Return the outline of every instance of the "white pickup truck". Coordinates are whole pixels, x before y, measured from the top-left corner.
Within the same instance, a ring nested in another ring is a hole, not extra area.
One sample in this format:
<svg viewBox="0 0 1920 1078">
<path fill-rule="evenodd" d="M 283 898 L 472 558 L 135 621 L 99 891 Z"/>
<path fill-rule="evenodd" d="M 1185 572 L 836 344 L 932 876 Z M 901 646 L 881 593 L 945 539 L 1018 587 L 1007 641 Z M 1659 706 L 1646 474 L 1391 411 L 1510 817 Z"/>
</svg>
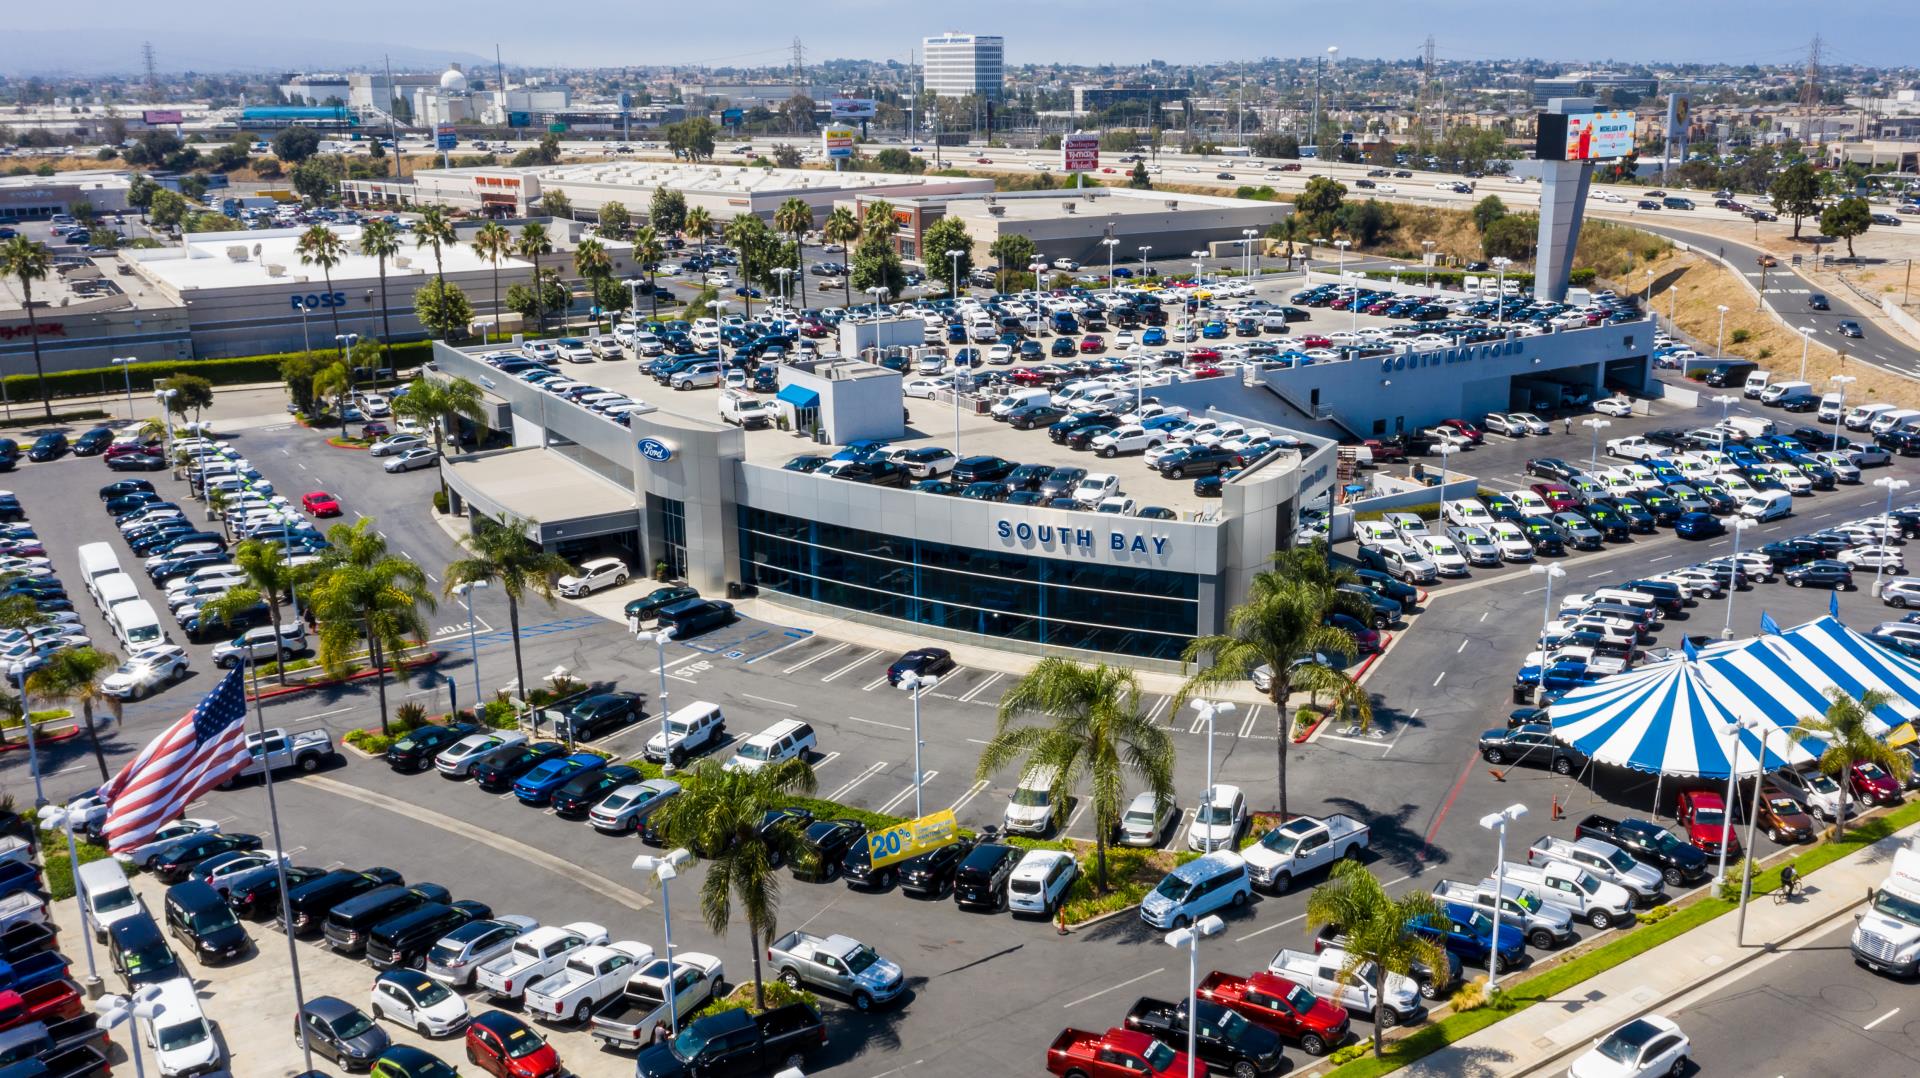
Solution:
<svg viewBox="0 0 1920 1078">
<path fill-rule="evenodd" d="M 720 995 L 725 976 L 720 958 L 699 952 L 684 952 L 674 955 L 669 979 L 669 961 L 663 957 L 652 959 L 630 976 L 620 997 L 592 1015 L 590 1034 L 609 1049 L 636 1051 L 652 1042 L 657 1028 L 671 1025 L 668 1000 L 669 982 L 679 1022 L 684 1023 L 689 1015 Z"/>
<path fill-rule="evenodd" d="M 1637 435 L 1606 440 L 1605 446 L 1608 455 L 1618 458 L 1632 460 L 1643 460 L 1661 456 L 1668 452 L 1665 448 Z"/>
<path fill-rule="evenodd" d="M 1507 883 L 1520 885 L 1539 895 L 1546 903 L 1563 909 L 1571 916 L 1582 919 L 1596 929 L 1604 930 L 1614 925 L 1629 923 L 1634 919 L 1631 893 L 1617 884 L 1602 880 L 1590 872 L 1559 861 L 1550 861 L 1538 866 L 1509 861 L 1504 864 L 1504 876 Z M 1485 878 L 1479 886 L 1490 891 L 1495 881 Z"/>
<path fill-rule="evenodd" d="M 1253 882 L 1280 894 L 1287 891 L 1293 880 L 1305 873 L 1353 856 L 1368 847 L 1370 839 L 1369 826 L 1346 814 L 1334 814 L 1323 819 L 1306 816 L 1296 817 L 1267 832 L 1259 841 L 1242 851 Z"/>
<path fill-rule="evenodd" d="M 305 773 L 314 772 L 334 756 L 335 750 L 330 734 L 324 730 L 309 730 L 290 735 L 285 729 L 276 728 L 247 735 L 247 747 L 252 759 L 223 785 L 230 786 L 240 779 L 264 774 L 269 767 L 277 773 L 288 768 L 296 768 Z"/>
<path fill-rule="evenodd" d="M 1339 947 L 1326 947 L 1317 954 L 1287 949 L 1280 950 L 1269 964 L 1268 971 L 1304 987 L 1316 995 L 1333 1001 L 1370 1021 L 1374 1018 L 1379 971 L 1371 961 L 1363 962 L 1350 978 L 1343 979 L 1340 975 L 1350 956 Z M 1388 972 L 1385 984 L 1385 1008 L 1379 1013 L 1384 1025 L 1405 1025 L 1417 1020 L 1425 1011 L 1418 985 L 1412 978 Z"/>
<path fill-rule="evenodd" d="M 611 944 L 588 946 L 573 953 L 559 972 L 531 983 L 523 995 L 527 1012 L 549 1022 L 588 1022 L 597 1008 L 620 994 L 636 967 L 651 961 L 654 951 L 648 944 L 626 940 Z"/>
<path fill-rule="evenodd" d="M 1619 885 L 1631 893 L 1636 902 L 1649 906 L 1662 893 L 1663 879 L 1659 870 L 1639 862 L 1612 844 L 1595 838 L 1566 839 L 1544 835 L 1528 848 L 1527 863 L 1537 866 L 1557 862 L 1589 871 L 1602 880 Z"/>
<path fill-rule="evenodd" d="M 1563 908 L 1549 904 L 1536 892 L 1513 881 L 1507 881 L 1499 893 L 1498 907 L 1502 919 L 1510 924 L 1517 922 L 1525 934 L 1529 945 L 1543 951 L 1577 942 L 1570 914 Z M 1495 888 L 1491 882 L 1486 886 L 1442 879 L 1433 886 L 1432 893 L 1438 901 L 1477 907 L 1491 915 L 1495 909 Z"/>
<path fill-rule="evenodd" d="M 573 953 L 587 946 L 605 944 L 609 934 L 604 927 L 588 922 L 578 922 L 569 925 L 541 927 L 520 937 L 508 952 L 482 965 L 475 975 L 475 982 L 480 991 L 495 999 L 511 1000 L 520 998 L 530 984 L 560 971 Z"/>
</svg>

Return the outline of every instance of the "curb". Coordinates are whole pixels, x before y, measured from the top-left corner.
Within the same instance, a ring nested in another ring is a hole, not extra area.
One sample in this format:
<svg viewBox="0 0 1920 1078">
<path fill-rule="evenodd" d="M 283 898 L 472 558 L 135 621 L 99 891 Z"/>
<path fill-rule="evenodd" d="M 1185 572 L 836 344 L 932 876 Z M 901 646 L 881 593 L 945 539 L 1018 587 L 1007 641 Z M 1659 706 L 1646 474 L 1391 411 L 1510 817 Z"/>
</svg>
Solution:
<svg viewBox="0 0 1920 1078">
<path fill-rule="evenodd" d="M 339 686 L 365 680 L 395 672 L 395 667 L 384 667 L 379 670 L 364 670 L 346 677 L 273 688 L 249 695 L 248 700 L 263 701 L 277 699 L 313 690 Z M 445 651 L 435 650 L 416 659 L 403 662 L 401 669 L 408 670 L 435 665 L 445 657 Z"/>
<path fill-rule="evenodd" d="M 1134 903 L 1116 910 L 1096 916 L 1085 921 L 1070 923 L 1066 926 L 1069 932 L 1096 926 L 1122 915 L 1139 910 L 1139 903 Z"/>
<path fill-rule="evenodd" d="M 72 729 L 53 734 L 35 734 L 33 742 L 35 746 L 66 741 L 81 735 L 84 731 L 84 725 L 74 718 L 75 725 Z M 0 745 L 0 754 L 25 749 L 29 744 L 23 735 L 19 740 Z"/>
</svg>

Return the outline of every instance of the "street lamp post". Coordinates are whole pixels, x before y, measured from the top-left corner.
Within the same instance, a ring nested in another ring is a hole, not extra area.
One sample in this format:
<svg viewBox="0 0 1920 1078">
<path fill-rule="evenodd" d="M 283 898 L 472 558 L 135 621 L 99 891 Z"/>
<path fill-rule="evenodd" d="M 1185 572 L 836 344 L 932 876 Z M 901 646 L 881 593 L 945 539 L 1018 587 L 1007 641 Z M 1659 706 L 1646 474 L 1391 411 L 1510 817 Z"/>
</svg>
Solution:
<svg viewBox="0 0 1920 1078">
<path fill-rule="evenodd" d="M 677 848 L 663 855 L 640 854 L 632 862 L 633 871 L 650 874 L 661 884 L 662 898 L 665 953 L 668 980 L 670 987 L 674 977 L 670 903 L 670 882 L 677 877 L 679 868 L 692 860 L 692 854 L 684 848 Z M 671 1003 L 667 1006 L 671 1036 L 678 1038 L 677 1007 Z M 669 986 L 669 996 L 674 994 Z"/>
<path fill-rule="evenodd" d="M 1446 527 L 1445 515 L 1449 474 L 1450 457 L 1457 451 L 1457 446 L 1443 442 L 1434 446 L 1432 451 L 1438 453 L 1442 458 L 1442 474 L 1439 488 L 1439 517 L 1437 523 L 1443 535 Z"/>
<path fill-rule="evenodd" d="M 1206 724 L 1208 736 L 1206 754 L 1205 783 L 1200 809 L 1200 816 L 1196 823 L 1208 822 L 1213 794 L 1213 738 L 1217 715 L 1229 713 L 1235 710 L 1236 705 L 1230 701 L 1217 702 L 1196 698 L 1190 704 Z"/>
<path fill-rule="evenodd" d="M 1645 271 L 1646 283 L 1643 299 L 1643 308 L 1647 313 L 1649 317 L 1653 317 L 1653 312 L 1651 306 L 1651 290 L 1656 275 L 1654 270 L 1650 269 Z"/>
<path fill-rule="evenodd" d="M 1254 276 L 1254 240 L 1258 233 L 1257 229 L 1250 228 L 1242 230 L 1242 235 L 1245 239 L 1243 245 L 1243 276 L 1251 280 Z"/>
<path fill-rule="evenodd" d="M 1566 571 L 1562 566 L 1536 563 L 1529 566 L 1529 573 L 1546 577 L 1545 596 L 1543 607 L 1543 615 L 1539 637 L 1539 646 L 1544 660 L 1545 644 L 1548 625 L 1551 619 L 1553 586 L 1554 579 L 1566 577 Z M 1541 664 L 1540 682 L 1543 690 L 1544 685 L 1546 665 L 1543 660 Z"/>
<path fill-rule="evenodd" d="M 162 993 L 160 984 L 149 984 L 129 996 L 106 995 L 94 1001 L 93 1008 L 102 1027 L 108 1029 L 124 1024 L 128 1026 L 128 1051 L 132 1059 L 136 1078 L 144 1078 L 143 1054 L 137 1022 L 142 1019 L 150 1023 L 166 1011 L 159 998 Z"/>
<path fill-rule="evenodd" d="M 131 396 L 130 365 L 138 361 L 138 357 L 130 356 L 111 358 L 111 363 L 122 369 L 125 389 L 128 418 L 130 422 L 134 417 L 133 401 Z"/>
<path fill-rule="evenodd" d="M 950 283 L 951 298 L 957 303 L 958 286 L 960 278 L 959 273 L 959 263 L 966 254 L 963 250 L 956 248 L 948 251 L 947 256 L 951 264 Z"/>
<path fill-rule="evenodd" d="M 477 638 L 475 634 L 475 623 L 471 595 L 473 589 L 489 587 L 489 583 L 483 580 L 459 584 L 453 590 L 459 597 L 466 612 L 469 641 L 470 663 L 473 669 L 474 691 L 474 705 L 477 715 L 482 702 L 481 678 L 477 654 Z"/>
<path fill-rule="evenodd" d="M 787 304 L 788 289 L 789 279 L 794 272 L 792 268 L 784 266 L 773 267 L 770 272 L 777 278 L 776 291 L 783 305 Z"/>
<path fill-rule="evenodd" d="M 1845 412 L 1845 399 L 1846 387 L 1857 380 L 1855 376 L 1841 374 L 1830 377 L 1829 382 L 1837 387 L 1840 395 L 1839 404 L 1834 423 L 1834 439 L 1833 448 L 1838 449 L 1843 416 Z"/>
<path fill-rule="evenodd" d="M 1768 771 L 1765 759 L 1767 741 L 1775 726 L 1760 719 L 1751 716 L 1739 719 L 1739 727 L 1757 733 L 1760 739 L 1760 749 L 1755 770 L 1753 801 L 1749 815 L 1746 844 L 1748 855 L 1743 861 L 1743 874 L 1736 939 L 1738 946 L 1744 946 L 1744 933 L 1747 906 L 1751 896 L 1752 861 L 1751 856 L 1758 802 L 1762 795 L 1762 783 Z M 1802 729 L 1799 724 L 1778 728 L 1789 736 L 1789 746 L 1791 746 L 1791 731 Z"/>
<path fill-rule="evenodd" d="M 1710 398 L 1711 402 L 1720 404 L 1722 408 L 1722 424 L 1728 417 L 1731 404 L 1742 398 L 1729 394 L 1720 394 Z"/>
<path fill-rule="evenodd" d="M 1725 325 L 1726 315 L 1730 308 L 1725 305 L 1718 305 L 1716 309 L 1719 313 L 1718 326 L 1718 339 L 1716 347 L 1716 358 L 1723 358 L 1725 354 Z"/>
<path fill-rule="evenodd" d="M 1590 456 L 1590 467 L 1597 471 L 1597 453 L 1600 431 L 1611 426 L 1610 421 L 1596 418 L 1589 418 L 1582 421 L 1583 424 L 1593 430 L 1592 448 Z"/>
<path fill-rule="evenodd" d="M 1511 264 L 1512 259 L 1504 257 L 1496 257 L 1490 260 L 1496 269 L 1497 280 L 1496 291 L 1496 328 L 1504 329 L 1504 310 L 1505 304 L 1504 281 L 1504 269 Z"/>
<path fill-rule="evenodd" d="M 1141 273 L 1143 280 L 1147 276 L 1148 264 L 1148 253 L 1152 249 L 1152 245 L 1142 245 L 1137 248 L 1139 255 L 1141 266 Z"/>
<path fill-rule="evenodd" d="M 1344 266 L 1344 255 L 1352 242 L 1348 240 L 1342 239 L 1334 242 L 1334 246 L 1339 250 L 1338 273 L 1341 279 L 1345 281 Z M 1349 299 L 1350 331 L 1357 332 L 1357 307 L 1358 291 L 1355 287 L 1353 296 Z"/>
<path fill-rule="evenodd" d="M 308 308 L 299 296 L 295 296 L 292 303 L 302 313 L 303 351 L 312 352 L 311 346 L 308 313 Z"/>
<path fill-rule="evenodd" d="M 1733 572 L 1730 576 L 1722 640 L 1732 639 L 1731 620 L 1738 588 L 1739 575 L 1738 560 L 1741 533 L 1756 523 L 1754 519 L 1737 515 L 1727 523 L 1733 534 L 1732 562 Z"/>
<path fill-rule="evenodd" d="M 1874 485 L 1886 489 L 1886 515 L 1890 519 L 1893 496 L 1896 492 L 1904 489 L 1911 485 L 1908 480 L 1885 476 L 1875 480 Z M 1887 550 L 1886 544 L 1882 541 L 1882 556 L 1876 560 L 1875 577 L 1871 593 L 1875 598 L 1880 597 Z"/>
<path fill-rule="evenodd" d="M 93 934 L 86 923 L 85 911 L 89 909 L 84 883 L 79 872 L 75 871 L 72 875 L 76 898 L 82 913 L 80 926 L 88 973 L 83 984 L 88 999 L 100 1000 L 103 986 L 97 971 L 93 945 Z M 77 846 L 73 831 L 75 813 L 63 806 L 46 806 L 39 811 L 39 822 L 44 826 L 50 826 L 64 831 L 69 849 L 69 866 L 79 866 Z"/>
<path fill-rule="evenodd" d="M 1190 927 L 1176 929 L 1165 936 L 1165 943 L 1176 948 L 1186 948 L 1189 952 L 1189 978 L 1187 1068 L 1187 1078 L 1195 1078 L 1198 1058 L 1196 1036 L 1199 1023 L 1197 1019 L 1197 948 L 1201 939 L 1220 933 L 1224 930 L 1224 922 L 1219 916 L 1210 914 L 1193 923 Z"/>
<path fill-rule="evenodd" d="M 1735 786 L 1739 773 L 1737 764 L 1740 724 L 1725 726 L 1722 732 L 1729 744 L 1729 773 L 1723 809 L 1722 838 L 1714 882 L 1716 890 L 1724 883 L 1728 857 L 1734 834 L 1733 814 L 1735 810 Z M 1751 849 L 1750 845 L 1743 848 L 1743 855 Z M 1747 839 L 1751 843 L 1751 832 Z"/>
<path fill-rule="evenodd" d="M 1501 918 L 1501 904 L 1499 900 L 1504 890 L 1505 841 L 1509 823 L 1525 817 L 1528 812 L 1526 806 L 1517 803 L 1482 818 L 1479 824 L 1484 828 L 1495 831 L 1498 836 L 1495 900 L 1492 906 L 1494 925 L 1488 960 L 1489 977 L 1488 986 L 1489 992 L 1496 987 L 1499 974 L 1499 938 Z"/>
<path fill-rule="evenodd" d="M 1109 259 L 1108 288 L 1110 296 L 1115 290 L 1115 251 L 1120 241 L 1116 238 L 1110 236 L 1105 238 L 1100 242 L 1107 248 Z"/>
<path fill-rule="evenodd" d="M 1812 337 L 1816 332 L 1815 327 L 1799 327 L 1798 332 L 1803 336 L 1803 349 L 1799 372 L 1799 380 L 1804 381 L 1806 376 L 1806 369 L 1808 361 L 1808 354 Z"/>
<path fill-rule="evenodd" d="M 1433 255 L 1433 251 L 1436 245 L 1435 241 L 1423 240 L 1422 244 L 1424 253 L 1423 260 L 1424 273 L 1423 288 L 1431 285 L 1431 278 Z"/>
<path fill-rule="evenodd" d="M 914 766 L 913 778 L 916 820 L 924 815 L 922 800 L 923 774 L 921 763 L 922 738 L 921 733 L 921 695 L 923 691 L 933 688 L 939 683 L 939 677 L 922 675 L 918 673 L 908 673 L 900 679 L 898 686 L 901 690 L 911 692 L 913 708 Z"/>
</svg>

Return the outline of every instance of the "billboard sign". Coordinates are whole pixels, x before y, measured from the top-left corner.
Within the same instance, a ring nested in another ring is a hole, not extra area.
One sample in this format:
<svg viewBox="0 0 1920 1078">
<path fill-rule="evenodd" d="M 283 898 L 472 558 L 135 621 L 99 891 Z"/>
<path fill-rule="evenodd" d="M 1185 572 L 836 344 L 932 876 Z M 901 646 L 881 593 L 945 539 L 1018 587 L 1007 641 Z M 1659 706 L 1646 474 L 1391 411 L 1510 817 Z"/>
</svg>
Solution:
<svg viewBox="0 0 1920 1078">
<path fill-rule="evenodd" d="M 1579 161 L 1626 157 L 1635 151 L 1635 117 L 1631 111 L 1608 111 L 1570 115 L 1566 118 L 1567 126 L 1563 160 Z"/>
<path fill-rule="evenodd" d="M 179 124 L 184 122 L 183 112 L 176 110 L 145 110 L 142 114 L 143 121 L 148 125 Z"/>
<path fill-rule="evenodd" d="M 871 832 L 865 838 L 872 867 L 878 869 L 886 867 L 958 841 L 957 822 L 952 810 L 942 810 L 881 831 Z"/>
<path fill-rule="evenodd" d="M 737 108 L 729 108 L 721 111 L 721 120 L 724 125 L 737 127 L 743 122 L 744 110 Z"/>
<path fill-rule="evenodd" d="M 854 152 L 854 141 L 856 132 L 852 128 L 842 125 L 828 125 L 822 132 L 824 155 L 830 160 L 841 160 L 850 159 Z"/>
<path fill-rule="evenodd" d="M 870 120 L 876 115 L 877 107 L 875 99 L 837 97 L 830 100 L 830 117 L 833 122 Z"/>
<path fill-rule="evenodd" d="M 1099 167 L 1100 138 L 1097 134 L 1071 133 L 1062 137 L 1061 148 L 1061 170 L 1069 172 L 1093 171 Z"/>
<path fill-rule="evenodd" d="M 508 127 L 513 128 L 526 128 L 530 126 L 530 113 L 525 111 L 509 111 L 508 116 Z"/>
<path fill-rule="evenodd" d="M 435 147 L 441 151 L 449 151 L 457 147 L 458 139 L 453 124 L 444 122 L 436 125 L 435 130 Z"/>
</svg>

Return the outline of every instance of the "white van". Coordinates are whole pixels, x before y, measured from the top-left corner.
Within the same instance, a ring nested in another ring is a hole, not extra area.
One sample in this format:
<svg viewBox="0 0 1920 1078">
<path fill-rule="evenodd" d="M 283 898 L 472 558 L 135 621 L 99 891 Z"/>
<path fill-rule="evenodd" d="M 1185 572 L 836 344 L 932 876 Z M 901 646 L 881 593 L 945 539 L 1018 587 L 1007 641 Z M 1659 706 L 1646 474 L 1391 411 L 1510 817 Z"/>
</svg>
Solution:
<svg viewBox="0 0 1920 1078">
<path fill-rule="evenodd" d="M 109 619 L 121 643 L 131 651 L 166 642 L 167 637 L 161 622 L 152 607 L 146 600 L 136 598 L 119 604 L 111 612 Z"/>
<path fill-rule="evenodd" d="M 1844 396 L 1839 393 L 1828 393 L 1821 396 L 1816 418 L 1819 422 L 1830 424 L 1841 419 Z"/>
<path fill-rule="evenodd" d="M 1869 428 L 1872 434 L 1877 436 L 1886 434 L 1899 427 L 1912 425 L 1913 421 L 1920 418 L 1920 410 L 1895 408 L 1881 413 L 1874 417 Z"/>
<path fill-rule="evenodd" d="M 1813 396 L 1811 382 L 1788 380 L 1770 384 L 1762 392 L 1759 398 L 1762 404 L 1783 406 L 1795 400 Z"/>
<path fill-rule="evenodd" d="M 126 573 L 114 572 L 89 583 L 95 588 L 94 596 L 103 614 L 111 618 L 116 607 L 127 602 L 140 600 L 140 596 L 134 581 Z"/>
<path fill-rule="evenodd" d="M 1744 396 L 1748 398 L 1758 398 L 1770 383 L 1772 375 L 1770 371 L 1756 370 L 1749 373 L 1744 383 Z"/>
<path fill-rule="evenodd" d="M 651 737 L 644 748 L 644 757 L 655 762 L 668 762 L 677 768 L 683 766 L 692 754 L 704 751 L 716 744 L 724 736 L 725 716 L 719 704 L 701 701 L 679 708 L 667 717 L 661 730 Z"/>
<path fill-rule="evenodd" d="M 727 771 L 753 771 L 818 751 L 815 730 L 807 723 L 796 720 L 782 720 L 765 730 L 750 737 L 740 744 L 733 755 L 722 767 Z"/>
<path fill-rule="evenodd" d="M 97 941 L 105 943 L 112 926 L 124 920 L 142 915 L 145 911 L 132 891 L 126 874 L 120 863 L 111 857 L 81 865 L 78 873 L 80 886 L 85 898 L 84 921 L 91 927 Z"/>
<path fill-rule="evenodd" d="M 1165 929 L 1187 925 L 1210 913 L 1227 906 L 1242 907 L 1252 899 L 1252 890 L 1244 859 L 1237 853 L 1222 849 L 1180 866 L 1166 876 L 1140 904 L 1141 918 L 1154 928 Z"/>
<path fill-rule="evenodd" d="M 82 544 L 78 549 L 77 554 L 82 579 L 90 592 L 94 592 L 96 578 L 122 572 L 112 546 L 104 542 Z"/>
<path fill-rule="evenodd" d="M 1868 404 L 1858 405 L 1847 411 L 1843 421 L 1846 428 L 1857 432 L 1867 430 L 1878 416 L 1895 408 L 1893 404 L 1885 402 L 1876 402 Z"/>
<path fill-rule="evenodd" d="M 1773 420 L 1759 417 L 1743 416 L 1732 416 L 1723 421 L 1723 426 L 1739 432 L 1750 439 L 1775 434 L 1779 429 Z"/>
<path fill-rule="evenodd" d="M 1052 393 L 1046 389 L 1032 388 L 1009 393 L 993 404 L 990 409 L 990 414 L 994 419 L 1004 421 L 1014 411 L 1030 406 L 1051 403 Z"/>
<path fill-rule="evenodd" d="M 1784 518 L 1793 512 L 1793 495 L 1786 491 L 1758 491 L 1741 499 L 1738 511 L 1740 515 L 1761 522 Z"/>
</svg>

